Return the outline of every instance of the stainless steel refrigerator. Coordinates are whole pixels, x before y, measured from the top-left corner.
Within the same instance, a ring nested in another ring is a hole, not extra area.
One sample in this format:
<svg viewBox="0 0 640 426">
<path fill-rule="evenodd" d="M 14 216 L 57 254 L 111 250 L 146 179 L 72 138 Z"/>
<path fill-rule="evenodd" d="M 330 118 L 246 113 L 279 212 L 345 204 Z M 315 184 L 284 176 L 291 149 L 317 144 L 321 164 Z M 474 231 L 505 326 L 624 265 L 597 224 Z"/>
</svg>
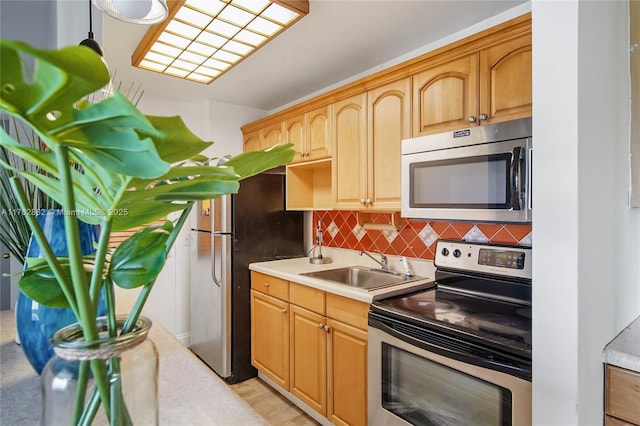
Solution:
<svg viewBox="0 0 640 426">
<path fill-rule="evenodd" d="M 238 194 L 226 196 L 198 203 L 198 227 L 192 228 L 190 285 L 191 301 L 190 308 L 191 350 L 229 383 L 236 383 L 258 375 L 251 364 L 250 272 L 248 268 L 249 263 L 304 256 L 303 212 L 285 211 L 285 183 L 283 170 L 274 170 L 242 180 Z"/>
</svg>

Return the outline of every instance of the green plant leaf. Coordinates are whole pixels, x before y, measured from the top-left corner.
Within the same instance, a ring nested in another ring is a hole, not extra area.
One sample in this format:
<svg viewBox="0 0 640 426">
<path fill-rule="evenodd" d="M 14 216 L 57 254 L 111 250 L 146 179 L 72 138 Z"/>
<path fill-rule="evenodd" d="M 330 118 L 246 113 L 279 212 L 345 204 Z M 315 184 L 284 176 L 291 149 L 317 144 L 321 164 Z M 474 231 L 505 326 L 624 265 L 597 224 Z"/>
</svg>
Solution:
<svg viewBox="0 0 640 426">
<path fill-rule="evenodd" d="M 238 155 L 225 162 L 224 165 L 233 168 L 235 173 L 239 175 L 241 179 L 249 177 L 289 162 L 295 157 L 295 151 L 291 149 L 292 144 L 286 144 L 284 145 L 277 145 L 262 151 L 256 151 L 246 152 Z"/>
<path fill-rule="evenodd" d="M 191 132 L 180 116 L 169 117 L 147 116 L 147 118 L 161 137 L 156 139 L 155 146 L 160 157 L 165 161 L 172 163 L 176 163 L 185 160 L 191 159 L 195 156 L 201 153 L 204 149 L 213 144 L 212 142 L 206 142 L 201 139 Z M 149 136 L 154 137 L 154 135 Z"/>
<path fill-rule="evenodd" d="M 170 165 L 159 157 L 151 136 L 161 137 L 145 116 L 123 96 L 117 92 L 101 102 L 95 104 L 81 99 L 106 85 L 109 80 L 109 72 L 98 54 L 83 46 L 69 47 L 54 51 L 38 49 L 20 42 L 1 39 L 0 44 L 0 74 L 2 78 L 2 96 L 0 104 L 3 110 L 20 117 L 32 125 L 38 134 L 49 147 L 64 144 L 78 151 L 111 172 L 148 178 L 160 176 L 168 171 Z M 25 54 L 32 56 L 36 61 L 32 75 L 23 75 L 23 70 L 28 69 L 21 57 Z"/>
<path fill-rule="evenodd" d="M 24 271 L 19 282 L 19 287 L 23 293 L 37 302 L 43 305 L 54 308 L 69 308 L 70 305 L 63 292 L 52 270 L 46 263 L 44 259 L 31 259 L 27 258 L 27 263 L 29 267 Z M 65 274 L 70 274 L 70 269 L 69 264 L 66 258 L 60 258 L 62 268 Z"/>
<path fill-rule="evenodd" d="M 113 252 L 109 274 L 112 280 L 120 287 L 129 289 L 139 287 L 152 282 L 160 272 L 166 258 L 167 252 L 166 243 L 173 228 L 173 224 L 168 221 L 162 226 L 150 226 L 136 233 L 120 244 Z"/>
</svg>

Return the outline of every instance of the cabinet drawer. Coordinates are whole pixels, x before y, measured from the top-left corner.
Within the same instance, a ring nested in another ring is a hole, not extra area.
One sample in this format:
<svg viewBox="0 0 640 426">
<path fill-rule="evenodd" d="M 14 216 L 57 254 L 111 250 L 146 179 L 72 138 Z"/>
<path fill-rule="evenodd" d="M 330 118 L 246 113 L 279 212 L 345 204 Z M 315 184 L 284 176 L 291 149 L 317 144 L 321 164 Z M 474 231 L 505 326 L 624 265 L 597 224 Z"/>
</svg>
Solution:
<svg viewBox="0 0 640 426">
<path fill-rule="evenodd" d="M 604 426 L 636 426 L 632 424 L 608 415 L 605 415 L 605 419 Z"/>
<path fill-rule="evenodd" d="M 331 318 L 367 331 L 368 321 L 369 304 L 329 293 L 326 294 L 327 311 L 327 316 Z"/>
<path fill-rule="evenodd" d="M 285 280 L 261 273 L 255 271 L 251 271 L 251 288 L 262 293 L 267 294 L 285 301 L 289 301 L 289 282 Z"/>
<path fill-rule="evenodd" d="M 291 281 L 290 286 L 290 303 L 294 304 L 321 315 L 325 315 L 325 291 L 300 284 Z"/>
<path fill-rule="evenodd" d="M 640 394 L 640 374 L 632 371 L 608 365 L 606 367 L 606 412 L 614 417 L 636 424 L 640 424 Z"/>
</svg>

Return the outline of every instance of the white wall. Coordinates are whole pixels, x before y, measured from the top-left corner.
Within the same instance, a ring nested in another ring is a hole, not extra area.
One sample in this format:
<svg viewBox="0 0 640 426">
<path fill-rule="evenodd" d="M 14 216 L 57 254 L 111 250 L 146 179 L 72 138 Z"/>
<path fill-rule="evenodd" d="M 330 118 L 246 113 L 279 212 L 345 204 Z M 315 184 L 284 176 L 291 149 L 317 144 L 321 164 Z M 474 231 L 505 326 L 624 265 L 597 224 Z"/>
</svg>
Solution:
<svg viewBox="0 0 640 426">
<path fill-rule="evenodd" d="M 628 18 L 626 1 L 572 1 L 552 2 L 535 0 L 532 5 L 533 19 L 533 58 L 535 173 L 533 333 L 533 379 L 534 425 L 601 425 L 603 412 L 603 395 L 602 348 L 640 312 L 640 276 L 638 272 L 640 212 L 627 208 L 629 123 L 628 82 Z"/>
</svg>

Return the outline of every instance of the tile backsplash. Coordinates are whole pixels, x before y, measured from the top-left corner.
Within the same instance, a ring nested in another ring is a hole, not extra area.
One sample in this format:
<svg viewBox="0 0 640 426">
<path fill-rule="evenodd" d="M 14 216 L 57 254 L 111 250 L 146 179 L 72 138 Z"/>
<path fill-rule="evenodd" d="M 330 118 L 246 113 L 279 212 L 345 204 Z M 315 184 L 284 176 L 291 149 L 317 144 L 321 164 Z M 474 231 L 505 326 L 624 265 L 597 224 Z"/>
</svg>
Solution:
<svg viewBox="0 0 640 426">
<path fill-rule="evenodd" d="M 401 219 L 399 231 L 364 229 L 358 222 L 358 213 L 354 211 L 313 211 L 313 224 L 315 229 L 319 220 L 322 221 L 323 241 L 324 246 L 355 250 L 361 250 L 373 252 L 380 250 L 383 254 L 403 256 L 428 260 L 434 260 L 435 241 L 440 238 L 453 239 L 462 239 L 470 241 L 528 245 L 532 245 L 532 226 L 528 224 L 506 224 L 436 221 L 422 221 Z M 390 223 L 391 218 L 389 213 L 375 213 L 370 215 L 369 222 L 379 224 Z"/>
</svg>

